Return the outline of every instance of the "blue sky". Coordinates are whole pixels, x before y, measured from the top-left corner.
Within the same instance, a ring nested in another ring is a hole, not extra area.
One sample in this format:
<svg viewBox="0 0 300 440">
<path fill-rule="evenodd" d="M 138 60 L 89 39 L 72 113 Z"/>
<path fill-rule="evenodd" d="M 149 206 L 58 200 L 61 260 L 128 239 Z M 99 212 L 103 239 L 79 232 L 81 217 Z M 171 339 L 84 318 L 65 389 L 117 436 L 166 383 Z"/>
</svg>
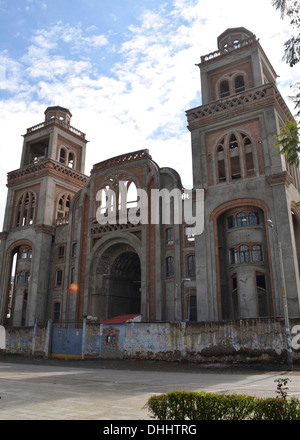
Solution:
<svg viewBox="0 0 300 440">
<path fill-rule="evenodd" d="M 96 0 L 0 0 L 0 116 L 1 126 L 0 149 L 0 218 L 1 224 L 6 198 L 6 173 L 19 167 L 22 147 L 22 136 L 27 128 L 43 121 L 45 108 L 52 105 L 61 105 L 70 109 L 73 115 L 72 125 L 86 133 L 89 141 L 87 150 L 86 173 L 89 174 L 93 164 L 122 153 L 148 148 L 154 160 L 161 166 L 170 166 L 180 173 L 184 186 L 188 187 L 192 185 L 190 135 L 186 127 L 185 110 L 202 104 L 199 71 L 195 64 L 200 61 L 200 56 L 217 49 L 217 38 L 226 28 L 243 26 L 255 33 L 279 76 L 277 85 L 286 101 L 292 83 L 299 79 L 296 66 L 293 70 L 282 61 L 283 45 L 290 33 L 289 22 L 280 20 L 280 13 L 273 8 L 271 0 L 253 0 L 249 2 L 237 0 L 161 0 L 116 0 L 112 1 Z"/>
</svg>

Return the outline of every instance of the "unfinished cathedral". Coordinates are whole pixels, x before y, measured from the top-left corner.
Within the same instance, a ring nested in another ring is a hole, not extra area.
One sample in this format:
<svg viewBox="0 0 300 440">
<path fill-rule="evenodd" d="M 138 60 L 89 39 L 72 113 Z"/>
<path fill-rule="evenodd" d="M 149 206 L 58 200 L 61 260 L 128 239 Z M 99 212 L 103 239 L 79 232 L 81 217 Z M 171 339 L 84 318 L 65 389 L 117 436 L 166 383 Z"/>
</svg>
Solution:
<svg viewBox="0 0 300 440">
<path fill-rule="evenodd" d="M 36 322 L 82 322 L 84 315 L 98 321 L 124 314 L 140 315 L 143 322 L 184 321 L 218 321 L 283 315 L 282 293 L 283 283 L 280 266 L 282 260 L 290 317 L 299 316 L 299 287 L 300 213 L 294 204 L 300 200 L 298 168 L 289 165 L 274 146 L 275 138 L 285 121 L 293 118 L 276 86 L 276 74 L 257 38 L 244 27 L 225 30 L 217 39 L 218 50 L 201 57 L 200 66 L 202 105 L 186 112 L 188 128 L 191 134 L 193 174 L 193 194 L 198 190 L 204 191 L 203 231 L 197 234 L 193 225 L 185 222 L 165 221 L 161 215 L 158 222 L 123 219 L 120 213 L 137 206 L 139 189 L 150 195 L 152 189 L 184 192 L 179 174 L 171 168 L 160 168 L 152 159 L 147 150 L 131 152 L 95 164 L 89 176 L 84 174 L 87 141 L 84 133 L 71 125 L 71 111 L 58 106 L 46 108 L 44 121 L 27 129 L 24 138 L 20 168 L 8 173 L 8 192 L 0 251 L 0 324 L 7 326 L 31 326 Z M 110 189 L 114 195 L 115 222 L 98 222 L 97 212 L 109 213 L 113 199 L 106 196 Z M 120 191 L 120 181 L 127 191 Z M 282 254 L 277 250 L 280 243 L 282 247 Z"/>
</svg>

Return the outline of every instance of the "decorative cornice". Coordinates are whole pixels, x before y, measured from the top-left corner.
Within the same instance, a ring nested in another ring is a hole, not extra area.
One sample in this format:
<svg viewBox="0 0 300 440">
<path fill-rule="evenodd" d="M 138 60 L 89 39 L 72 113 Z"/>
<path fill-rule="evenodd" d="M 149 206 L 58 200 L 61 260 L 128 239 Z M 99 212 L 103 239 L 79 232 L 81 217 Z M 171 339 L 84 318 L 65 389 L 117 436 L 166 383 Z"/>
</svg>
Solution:
<svg viewBox="0 0 300 440">
<path fill-rule="evenodd" d="M 283 113 L 288 119 L 293 120 L 293 117 L 275 85 L 271 83 L 265 85 L 244 91 L 243 93 L 233 95 L 225 99 L 221 99 L 208 104 L 187 111 L 188 129 L 191 131 L 203 125 L 211 124 L 217 120 L 230 119 L 241 114 L 241 112 L 251 111 L 266 107 L 268 105 L 277 105 Z"/>
<path fill-rule="evenodd" d="M 50 159 L 43 159 L 35 163 L 8 173 L 8 182 L 7 186 L 10 187 L 23 180 L 27 177 L 31 178 L 36 177 L 41 178 L 39 177 L 49 174 L 58 174 L 63 175 L 74 180 L 83 184 L 87 181 L 87 176 L 54 160 Z"/>
<path fill-rule="evenodd" d="M 129 163 L 145 159 L 149 159 L 152 160 L 152 159 L 147 149 L 142 149 L 144 150 L 141 150 L 126 154 L 117 156 L 96 164 L 94 165 L 92 170 L 91 173 L 94 173 L 100 170 L 118 166 Z"/>
</svg>

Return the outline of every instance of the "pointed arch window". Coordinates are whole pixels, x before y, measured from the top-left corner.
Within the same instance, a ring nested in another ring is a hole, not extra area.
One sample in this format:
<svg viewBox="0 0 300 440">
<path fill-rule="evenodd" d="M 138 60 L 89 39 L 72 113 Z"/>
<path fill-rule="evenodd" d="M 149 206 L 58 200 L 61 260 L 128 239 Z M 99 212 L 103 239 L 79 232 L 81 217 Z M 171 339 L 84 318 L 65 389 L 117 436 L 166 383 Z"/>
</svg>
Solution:
<svg viewBox="0 0 300 440">
<path fill-rule="evenodd" d="M 187 256 L 187 265 L 188 271 L 187 271 L 189 276 L 195 276 L 196 272 L 195 267 L 195 256 L 194 254 Z"/>
<path fill-rule="evenodd" d="M 235 78 L 234 83 L 235 93 L 239 93 L 245 90 L 245 81 L 243 76 L 241 75 L 240 75 Z"/>
<path fill-rule="evenodd" d="M 19 199 L 17 203 L 17 205 L 16 226 L 19 227 L 28 226 L 33 224 L 35 219 L 36 202 L 36 198 L 34 193 L 32 191 L 28 191 L 23 194 Z"/>
<path fill-rule="evenodd" d="M 137 193 L 137 188 L 134 182 L 131 181 L 128 186 L 127 189 L 127 208 L 134 207 L 138 206 L 137 205 L 138 194 Z"/>
<path fill-rule="evenodd" d="M 66 150 L 63 148 L 61 148 L 60 151 L 59 162 L 65 164 L 66 162 Z"/>
<path fill-rule="evenodd" d="M 56 218 L 58 219 L 61 218 L 68 216 L 70 208 L 71 202 L 71 195 L 69 194 L 64 194 L 59 197 L 58 202 Z"/>
<path fill-rule="evenodd" d="M 255 151 L 253 143 L 249 135 L 241 132 L 236 132 L 232 133 L 229 133 L 218 142 L 215 148 L 214 160 L 213 158 L 216 174 L 213 175 L 215 183 L 229 182 L 244 178 L 254 177 L 256 173 L 254 155 Z"/>
<path fill-rule="evenodd" d="M 74 153 L 70 152 L 68 155 L 68 167 L 73 168 L 74 168 L 75 164 L 75 158 Z"/>
<path fill-rule="evenodd" d="M 169 278 L 174 276 L 174 258 L 171 256 L 166 258 L 166 277 Z"/>
<path fill-rule="evenodd" d="M 244 135 L 243 140 L 243 144 L 245 155 L 245 165 L 246 177 L 250 177 L 255 175 L 255 169 L 253 157 L 252 143 L 249 137 Z"/>
<path fill-rule="evenodd" d="M 228 80 L 225 80 L 221 82 L 220 87 L 220 97 L 222 98 L 226 97 L 230 95 L 230 91 L 229 84 Z"/>
<path fill-rule="evenodd" d="M 226 180 L 225 164 L 224 151 L 224 137 L 219 144 L 217 148 L 217 155 L 218 175 L 218 182 L 225 182 Z"/>
</svg>

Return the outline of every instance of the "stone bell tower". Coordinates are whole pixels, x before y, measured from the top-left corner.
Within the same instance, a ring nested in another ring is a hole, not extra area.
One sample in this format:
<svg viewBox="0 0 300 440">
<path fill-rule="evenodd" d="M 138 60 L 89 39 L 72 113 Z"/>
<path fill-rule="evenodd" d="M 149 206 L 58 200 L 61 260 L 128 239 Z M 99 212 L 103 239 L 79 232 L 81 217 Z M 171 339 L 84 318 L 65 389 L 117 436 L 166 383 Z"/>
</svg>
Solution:
<svg viewBox="0 0 300 440">
<path fill-rule="evenodd" d="M 299 213 L 294 204 L 300 199 L 299 188 L 299 170 L 288 165 L 285 159 L 274 146 L 276 135 L 285 121 L 292 117 L 276 86 L 277 75 L 255 35 L 244 28 L 235 28 L 224 31 L 218 38 L 218 50 L 201 57 L 200 67 L 202 98 L 202 106 L 187 111 L 188 127 L 191 133 L 193 165 L 194 188 L 205 188 L 205 222 L 204 233 L 195 239 L 196 259 L 198 320 L 240 319 L 282 315 L 282 281 L 280 275 L 280 256 L 278 252 L 278 240 L 282 243 L 286 288 L 291 316 L 299 316 L 299 267 L 297 253 L 299 245 Z M 276 233 L 268 227 L 268 219 L 272 220 Z"/>
<path fill-rule="evenodd" d="M 68 222 L 68 213 L 73 197 L 83 186 L 86 180 L 84 173 L 86 149 L 86 143 L 85 134 L 71 126 L 71 114 L 69 110 L 55 105 L 46 109 L 44 121 L 27 129 L 24 139 L 20 168 L 8 173 L 8 192 L 0 250 L 0 308 L 1 324 L 17 326 L 24 325 L 32 325 L 35 321 L 43 323 L 46 318 L 46 309 L 49 281 L 49 267 L 57 222 Z"/>
</svg>

